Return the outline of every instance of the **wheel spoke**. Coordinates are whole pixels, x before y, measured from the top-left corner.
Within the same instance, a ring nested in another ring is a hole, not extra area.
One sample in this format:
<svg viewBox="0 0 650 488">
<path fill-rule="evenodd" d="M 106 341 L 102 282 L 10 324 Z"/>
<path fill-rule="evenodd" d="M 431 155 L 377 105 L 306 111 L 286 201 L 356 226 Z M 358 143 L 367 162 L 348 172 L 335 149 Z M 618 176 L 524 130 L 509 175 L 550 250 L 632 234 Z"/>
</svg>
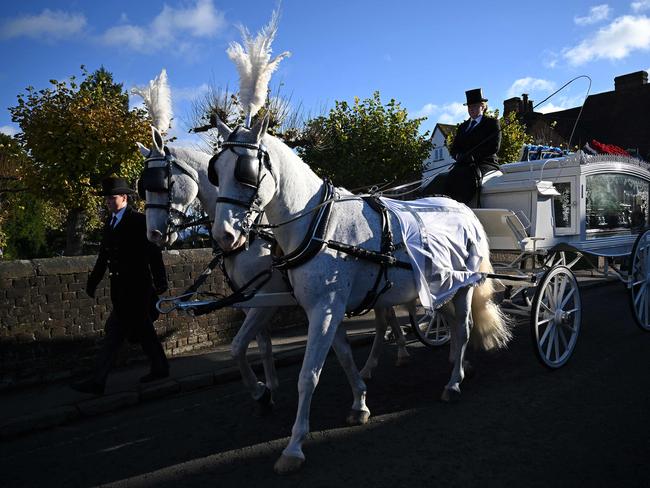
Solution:
<svg viewBox="0 0 650 488">
<path fill-rule="evenodd" d="M 553 315 L 554 313 L 554 311 L 548 306 L 542 301 L 544 300 L 540 300 L 540 305 L 544 307 L 549 313 Z"/>
<path fill-rule="evenodd" d="M 561 279 L 560 288 L 558 293 L 556 296 L 556 304 L 559 303 L 564 295 L 566 288 L 567 282 L 568 284 L 569 278 L 566 276 L 562 277 L 564 278 L 559 278 Z M 562 308 L 562 306 L 559 307 Z"/>
<path fill-rule="evenodd" d="M 565 351 L 569 348 L 567 339 L 566 338 L 562 329 L 563 328 L 558 328 L 558 335 L 561 340 L 563 347 Z"/>
<path fill-rule="evenodd" d="M 547 343 L 546 353 L 545 356 L 550 359 L 551 356 L 550 356 L 554 341 L 555 333 L 555 328 L 556 330 L 555 324 L 552 325 L 548 328 L 552 330 L 551 331 L 549 339 Z"/>
<path fill-rule="evenodd" d="M 569 300 L 573 295 L 576 289 L 575 288 L 571 288 L 571 289 L 567 295 L 564 298 L 561 303 L 559 308 L 563 309 L 566 305 Z"/>
<path fill-rule="evenodd" d="M 545 342 L 554 325 L 553 319 L 550 319 L 551 323 L 547 326 L 540 339 L 539 338 L 539 343 L 540 347 L 540 349 Z"/>
</svg>

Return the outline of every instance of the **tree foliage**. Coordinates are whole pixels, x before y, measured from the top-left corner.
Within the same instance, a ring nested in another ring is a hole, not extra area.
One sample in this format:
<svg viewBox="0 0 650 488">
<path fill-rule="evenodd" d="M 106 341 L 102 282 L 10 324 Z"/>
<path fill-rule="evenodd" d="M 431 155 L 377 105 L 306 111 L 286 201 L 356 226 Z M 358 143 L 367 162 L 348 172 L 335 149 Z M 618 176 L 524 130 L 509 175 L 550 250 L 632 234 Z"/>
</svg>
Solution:
<svg viewBox="0 0 650 488">
<path fill-rule="evenodd" d="M 352 106 L 345 101 L 336 101 L 334 107 L 327 116 L 319 116 L 306 122 L 305 133 L 312 136 L 303 139 L 302 145 L 297 149 L 302 158 L 321 176 L 331 178 L 335 184 L 353 188 L 367 186 L 384 181 L 405 181 L 419 176 L 422 164 L 431 149 L 428 134 L 419 134 L 419 127 L 424 118 L 409 119 L 407 111 L 394 99 L 383 105 L 378 90 L 369 98 L 362 100 L 355 98 Z"/>
<path fill-rule="evenodd" d="M 133 181 L 141 169 L 141 159 L 134 142 L 149 138 L 149 125 L 143 110 L 129 110 L 127 93 L 120 84 L 114 82 L 111 73 L 102 68 L 89 74 L 82 65 L 83 80 L 79 83 L 74 75 L 66 81 L 50 80 L 50 87 L 38 90 L 30 86 L 18 96 L 18 104 L 10 109 L 12 120 L 20 125 L 21 131 L 16 137 L 28 154 L 29 160 L 24 169 L 25 182 L 32 192 L 39 194 L 53 205 L 66 210 L 68 231 L 67 254 L 77 254 L 80 250 L 79 242 L 84 231 L 98 223 L 87 217 L 90 210 L 93 215 L 100 203 L 96 195 L 100 181 L 113 173 Z"/>
<path fill-rule="evenodd" d="M 24 181 L 23 171 L 29 161 L 28 156 L 19 143 L 8 135 L 0 134 L 0 247 L 3 259 L 14 259 L 39 257 L 48 255 L 48 240 L 53 237 L 52 229 L 62 226 L 62 213 L 42 199 L 40 195 L 30 192 Z"/>
<path fill-rule="evenodd" d="M 532 142 L 532 138 L 526 132 L 526 126 L 519 121 L 516 112 L 512 111 L 500 119 L 502 138 L 501 147 L 498 154 L 500 164 L 511 162 L 518 161 L 520 156 L 523 145 Z M 495 110 L 496 118 L 500 114 Z"/>
</svg>

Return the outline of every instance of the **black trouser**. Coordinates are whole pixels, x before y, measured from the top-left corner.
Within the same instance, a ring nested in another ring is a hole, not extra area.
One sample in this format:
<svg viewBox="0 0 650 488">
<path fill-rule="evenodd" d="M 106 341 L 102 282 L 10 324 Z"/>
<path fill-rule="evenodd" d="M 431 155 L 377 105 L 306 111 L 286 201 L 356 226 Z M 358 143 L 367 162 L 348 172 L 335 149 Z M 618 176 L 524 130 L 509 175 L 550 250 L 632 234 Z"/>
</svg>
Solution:
<svg viewBox="0 0 650 488">
<path fill-rule="evenodd" d="M 102 346 L 98 356 L 97 362 L 93 378 L 94 383 L 105 384 L 109 372 L 113 367 L 118 354 L 119 349 L 127 338 L 129 334 L 128 327 L 118 317 L 114 310 L 113 310 L 107 320 L 105 327 L 105 336 L 102 342 Z M 152 322 L 147 318 L 148 323 L 144 325 L 144 331 L 138 338 L 143 351 L 149 359 L 151 364 L 151 371 L 155 373 L 166 373 L 169 369 L 169 365 L 162 346 L 157 336 Z"/>
<path fill-rule="evenodd" d="M 428 185 L 424 191 L 428 195 L 446 195 L 460 202 L 465 203 L 470 202 L 475 195 L 480 183 L 481 176 L 492 168 L 479 168 L 475 165 L 463 164 L 455 164 L 449 172 L 440 174 Z"/>
</svg>

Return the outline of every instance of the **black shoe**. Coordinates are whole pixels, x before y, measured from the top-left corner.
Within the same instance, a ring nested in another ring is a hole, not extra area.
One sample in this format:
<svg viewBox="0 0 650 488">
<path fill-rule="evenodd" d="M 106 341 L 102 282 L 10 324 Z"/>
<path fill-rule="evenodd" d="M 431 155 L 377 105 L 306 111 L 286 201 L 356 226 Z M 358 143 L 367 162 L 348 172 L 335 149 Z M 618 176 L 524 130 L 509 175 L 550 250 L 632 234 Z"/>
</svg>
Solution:
<svg viewBox="0 0 650 488">
<path fill-rule="evenodd" d="M 151 372 L 148 374 L 140 378 L 139 382 L 142 383 L 147 383 L 162 379 L 169 377 L 169 371 L 165 371 L 161 372 Z"/>
<path fill-rule="evenodd" d="M 105 390 L 105 384 L 97 383 L 91 380 L 85 380 L 87 381 L 78 382 L 69 386 L 77 392 L 84 393 L 88 393 L 96 395 L 103 395 Z"/>
</svg>

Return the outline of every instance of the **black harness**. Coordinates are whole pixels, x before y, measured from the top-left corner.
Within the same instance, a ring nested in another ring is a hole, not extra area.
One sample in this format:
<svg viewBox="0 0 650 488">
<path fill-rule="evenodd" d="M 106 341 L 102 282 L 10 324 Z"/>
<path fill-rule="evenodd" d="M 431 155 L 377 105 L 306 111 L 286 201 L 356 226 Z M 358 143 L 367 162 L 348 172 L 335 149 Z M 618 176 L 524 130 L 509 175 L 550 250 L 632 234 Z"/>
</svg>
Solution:
<svg viewBox="0 0 650 488">
<path fill-rule="evenodd" d="M 199 180 L 197 172 L 192 168 L 183 162 L 176 159 L 172 156 L 167 147 L 165 147 L 165 157 L 151 157 L 144 160 L 144 168 L 138 181 L 137 186 L 138 195 L 146 202 L 146 191 L 157 193 L 167 193 L 167 200 L 166 204 L 145 203 L 145 211 L 150 208 L 166 210 L 167 214 L 166 230 L 165 234 L 166 236 L 175 231 L 196 225 L 208 223 L 206 219 L 192 220 L 188 222 L 188 218 L 186 214 L 172 206 L 172 189 L 173 185 L 172 174 L 172 167 L 175 167 L 188 176 L 199 186 Z M 165 164 L 161 166 L 149 166 L 154 162 L 161 162 Z M 181 224 L 174 224 L 174 219 L 180 220 Z"/>
<path fill-rule="evenodd" d="M 290 253 L 274 259 L 273 267 L 285 272 L 306 263 L 325 247 L 379 264 L 381 268 L 373 287 L 355 310 L 348 312 L 348 316 L 364 314 L 371 310 L 380 296 L 392 287 L 392 283 L 387 279 L 388 266 L 395 266 L 405 269 L 412 269 L 410 262 L 398 261 L 393 254 L 397 248 L 393 242 L 393 235 L 387 208 L 377 196 L 363 197 L 371 208 L 380 214 L 382 227 L 381 250 L 377 252 L 336 241 L 325 239 L 330 218 L 332 205 L 336 200 L 333 184 L 326 180 L 323 187 L 320 204 L 312 210 L 313 216 L 304 239 L 299 246 Z M 208 177 L 213 184 L 219 184 L 215 164 L 224 151 L 231 150 L 237 155 L 235 170 L 235 177 L 238 182 L 255 190 L 250 200 L 246 201 L 227 197 L 218 197 L 215 201 L 235 205 L 246 209 L 246 218 L 242 225 L 247 244 L 252 227 L 264 227 L 273 228 L 284 224 L 264 226 L 258 223 L 264 210 L 260 207 L 259 190 L 263 177 L 261 168 L 266 167 L 273 178 L 277 182 L 273 173 L 268 152 L 261 144 L 254 144 L 235 141 L 237 128 L 223 144 L 223 149 L 211 159 L 208 171 Z M 235 146 L 257 151 L 256 155 L 240 155 L 234 151 Z M 250 222 L 250 218 L 253 213 L 258 213 L 257 222 Z M 379 289 L 383 278 L 384 286 Z"/>
</svg>

